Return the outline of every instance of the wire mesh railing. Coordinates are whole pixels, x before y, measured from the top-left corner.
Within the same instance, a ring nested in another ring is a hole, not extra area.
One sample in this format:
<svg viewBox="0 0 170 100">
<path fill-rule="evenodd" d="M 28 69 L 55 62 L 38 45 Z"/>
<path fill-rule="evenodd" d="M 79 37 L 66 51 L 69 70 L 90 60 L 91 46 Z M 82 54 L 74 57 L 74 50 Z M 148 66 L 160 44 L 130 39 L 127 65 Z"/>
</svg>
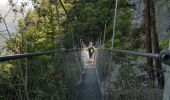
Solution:
<svg viewBox="0 0 170 100">
<path fill-rule="evenodd" d="M 159 87 L 158 78 L 163 78 L 163 76 L 166 71 L 162 69 L 152 68 L 146 65 L 146 57 L 141 57 L 137 56 L 127 55 L 127 53 L 113 52 L 111 50 L 103 49 L 97 49 L 95 53 L 95 65 L 98 73 L 100 85 L 104 100 L 163 100 L 163 89 Z M 153 73 L 154 78 L 150 78 L 150 72 L 154 72 Z M 157 73 L 162 73 L 161 76 L 157 77 Z M 157 57 L 157 54 L 153 56 Z"/>
<path fill-rule="evenodd" d="M 78 90 L 81 79 L 81 72 L 83 69 L 81 58 L 81 51 L 66 51 L 62 50 L 64 51 L 55 52 L 50 54 L 38 56 L 36 55 L 31 55 L 31 57 L 28 53 L 26 56 L 19 58 L 11 60 L 6 60 L 0 63 L 0 99 L 3 100 L 54 100 L 74 100 L 75 97 Z"/>
</svg>

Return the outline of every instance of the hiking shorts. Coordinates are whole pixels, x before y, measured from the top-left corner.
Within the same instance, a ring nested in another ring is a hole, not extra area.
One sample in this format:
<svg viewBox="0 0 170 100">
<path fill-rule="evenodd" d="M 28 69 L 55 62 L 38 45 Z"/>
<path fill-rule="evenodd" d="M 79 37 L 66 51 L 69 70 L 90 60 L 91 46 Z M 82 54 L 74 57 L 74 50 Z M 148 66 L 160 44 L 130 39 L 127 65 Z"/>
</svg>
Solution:
<svg viewBox="0 0 170 100">
<path fill-rule="evenodd" d="M 89 53 L 89 58 L 92 58 L 93 54 L 94 53 Z"/>
</svg>

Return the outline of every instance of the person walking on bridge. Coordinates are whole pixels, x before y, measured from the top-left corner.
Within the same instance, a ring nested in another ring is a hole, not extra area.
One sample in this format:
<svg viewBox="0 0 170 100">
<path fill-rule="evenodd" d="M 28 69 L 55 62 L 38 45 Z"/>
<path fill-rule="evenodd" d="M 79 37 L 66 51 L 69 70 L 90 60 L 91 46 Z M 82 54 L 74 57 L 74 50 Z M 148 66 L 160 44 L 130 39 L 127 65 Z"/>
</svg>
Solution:
<svg viewBox="0 0 170 100">
<path fill-rule="evenodd" d="M 92 42 L 89 42 L 88 50 L 89 54 L 89 63 L 92 63 L 93 65 L 93 56 L 95 49 Z"/>
</svg>

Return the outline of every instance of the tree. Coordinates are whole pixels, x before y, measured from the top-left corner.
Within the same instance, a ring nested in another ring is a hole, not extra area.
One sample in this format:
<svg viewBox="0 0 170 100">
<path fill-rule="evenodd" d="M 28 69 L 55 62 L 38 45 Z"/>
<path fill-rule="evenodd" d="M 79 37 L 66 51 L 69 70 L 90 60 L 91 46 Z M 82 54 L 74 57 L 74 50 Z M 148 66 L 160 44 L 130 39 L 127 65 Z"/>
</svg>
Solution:
<svg viewBox="0 0 170 100">
<path fill-rule="evenodd" d="M 151 30 L 152 44 L 152 52 L 155 53 L 160 53 L 159 43 L 158 38 L 158 36 L 156 32 L 156 21 L 155 6 L 155 1 L 154 0 L 150 0 L 150 4 L 151 8 L 150 7 L 151 14 L 150 12 L 151 16 Z M 162 88 L 164 87 L 164 75 L 162 71 L 162 67 L 161 63 L 158 59 L 154 59 L 154 63 L 153 64 L 156 69 L 157 76 L 158 82 L 159 87 Z"/>
<path fill-rule="evenodd" d="M 144 0 L 145 10 L 144 9 L 145 18 L 144 16 L 145 30 L 145 36 L 146 42 L 145 44 L 146 48 L 146 52 L 149 53 L 158 53 L 160 52 L 159 48 L 159 44 L 158 37 L 156 33 L 156 20 L 155 9 L 155 5 L 153 0 Z M 152 79 L 155 80 L 155 77 L 153 67 L 156 67 L 157 78 L 158 80 L 158 85 L 161 87 L 159 88 L 163 88 L 164 84 L 164 76 L 162 70 L 161 62 L 159 60 L 155 59 L 154 60 L 151 58 L 147 58 L 147 63 L 150 68 L 149 69 L 149 74 Z"/>
<path fill-rule="evenodd" d="M 152 47 L 151 32 L 151 23 L 150 8 L 150 1 L 148 0 L 144 0 L 144 19 L 145 33 L 145 37 L 146 43 L 145 41 L 146 51 L 148 53 L 152 53 Z M 153 63 L 153 59 L 151 58 L 147 58 L 147 63 L 150 68 L 149 69 L 149 74 L 152 79 L 155 80 L 154 78 Z"/>
</svg>

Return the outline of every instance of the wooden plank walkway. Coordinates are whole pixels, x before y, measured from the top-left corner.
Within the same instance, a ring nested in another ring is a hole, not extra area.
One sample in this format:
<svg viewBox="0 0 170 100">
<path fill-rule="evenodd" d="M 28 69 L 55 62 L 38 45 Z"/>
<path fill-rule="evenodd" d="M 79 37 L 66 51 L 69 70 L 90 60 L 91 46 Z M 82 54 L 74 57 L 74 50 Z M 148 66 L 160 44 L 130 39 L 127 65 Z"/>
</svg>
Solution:
<svg viewBox="0 0 170 100">
<path fill-rule="evenodd" d="M 94 67 L 89 65 L 85 70 L 85 71 L 82 83 L 81 83 L 78 95 L 76 99 L 77 100 L 102 100 L 102 95 L 100 89 L 99 83 L 98 82 L 97 75 L 96 71 Z"/>
</svg>

